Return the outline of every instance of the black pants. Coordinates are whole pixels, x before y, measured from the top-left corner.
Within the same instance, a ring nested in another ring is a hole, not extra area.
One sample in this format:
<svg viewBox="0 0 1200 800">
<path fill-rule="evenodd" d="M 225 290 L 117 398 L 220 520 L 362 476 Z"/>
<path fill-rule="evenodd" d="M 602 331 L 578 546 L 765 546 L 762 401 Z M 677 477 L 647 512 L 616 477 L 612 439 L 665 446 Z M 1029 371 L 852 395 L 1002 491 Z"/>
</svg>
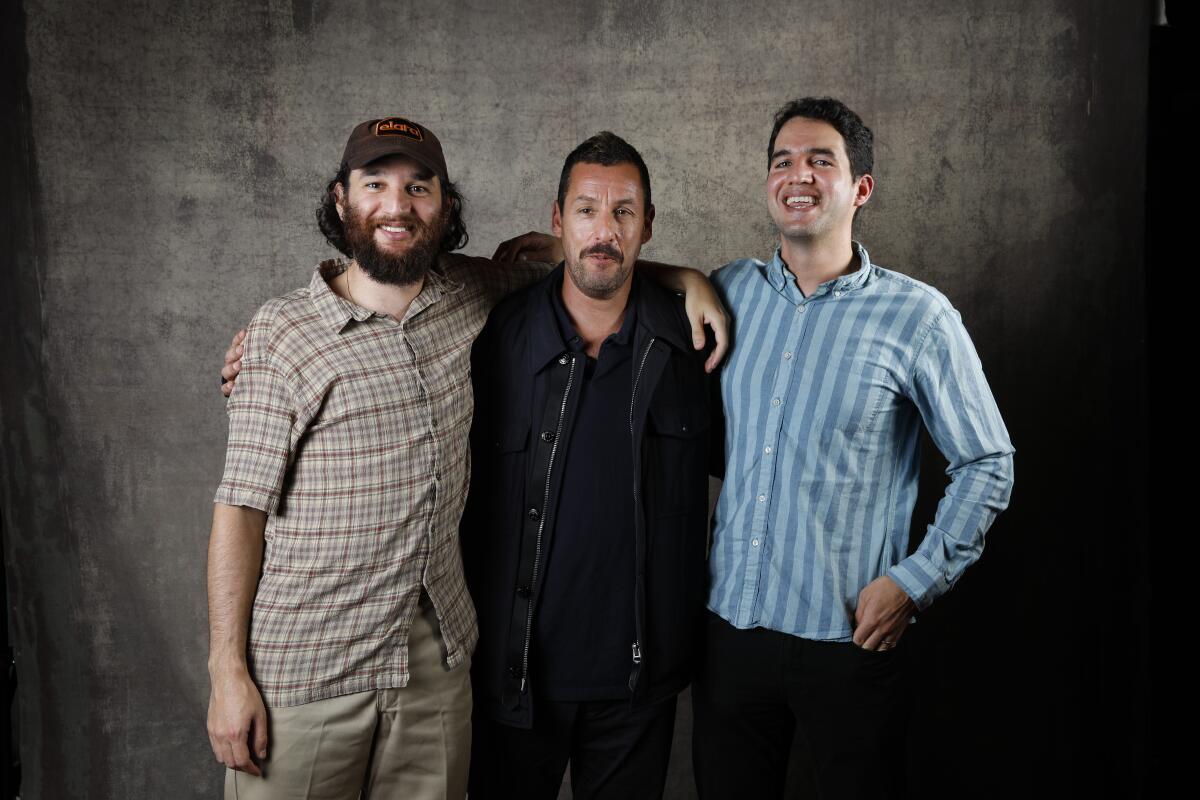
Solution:
<svg viewBox="0 0 1200 800">
<path fill-rule="evenodd" d="M 705 800 L 752 798 L 767 800 L 783 796 L 793 735 L 798 731 L 809 750 L 820 798 L 892 798 L 902 795 L 907 699 L 904 686 L 903 645 L 885 652 L 866 652 L 852 643 L 814 641 L 760 628 L 740 631 L 714 614 L 709 614 L 705 655 L 693 689 L 694 730 L 693 757 L 699 796 Z"/>
<path fill-rule="evenodd" d="M 633 709 L 628 700 L 579 702 L 575 703 L 538 700 L 533 729 L 520 729 L 476 717 L 473 741 L 470 798 L 525 798 L 555 800 L 569 760 L 573 796 L 579 800 L 591 798 L 661 798 L 664 791 L 675 718 L 676 700 L 672 698 L 647 706 Z"/>
</svg>

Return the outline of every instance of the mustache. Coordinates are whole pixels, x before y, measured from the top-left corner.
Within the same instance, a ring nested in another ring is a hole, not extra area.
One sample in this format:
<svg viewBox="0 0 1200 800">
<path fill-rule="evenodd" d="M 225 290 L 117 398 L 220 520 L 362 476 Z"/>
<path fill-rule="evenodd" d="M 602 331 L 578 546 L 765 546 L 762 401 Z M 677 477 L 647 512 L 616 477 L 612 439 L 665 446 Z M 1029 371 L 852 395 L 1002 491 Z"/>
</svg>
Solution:
<svg viewBox="0 0 1200 800">
<path fill-rule="evenodd" d="M 623 255 L 615 246 L 608 244 L 597 244 L 580 252 L 580 259 L 590 255 L 603 255 L 618 261 L 622 260 Z"/>
</svg>

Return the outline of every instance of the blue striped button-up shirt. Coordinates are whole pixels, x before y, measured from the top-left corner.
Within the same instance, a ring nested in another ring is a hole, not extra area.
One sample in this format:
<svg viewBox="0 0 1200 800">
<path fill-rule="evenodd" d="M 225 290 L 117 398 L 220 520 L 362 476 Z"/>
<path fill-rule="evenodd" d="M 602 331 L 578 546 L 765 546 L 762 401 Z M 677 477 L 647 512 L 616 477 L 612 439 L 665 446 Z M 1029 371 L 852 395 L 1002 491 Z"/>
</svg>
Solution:
<svg viewBox="0 0 1200 800">
<path fill-rule="evenodd" d="M 720 379 L 726 419 L 726 472 L 714 522 L 709 608 L 738 628 L 759 626 L 811 639 L 850 640 L 858 594 L 870 582 L 886 573 L 923 609 L 945 592 L 982 553 L 985 531 L 1008 502 L 1013 478 L 1012 445 L 961 317 L 942 294 L 916 280 L 872 264 L 864 248 L 855 244 L 861 268 L 822 285 L 806 298 L 777 252 L 769 264 L 753 259 L 736 261 L 714 272 L 711 278 L 733 314 L 735 343 Z M 948 461 L 949 485 L 919 548 L 907 556 L 910 519 L 917 494 L 921 422 Z"/>
</svg>

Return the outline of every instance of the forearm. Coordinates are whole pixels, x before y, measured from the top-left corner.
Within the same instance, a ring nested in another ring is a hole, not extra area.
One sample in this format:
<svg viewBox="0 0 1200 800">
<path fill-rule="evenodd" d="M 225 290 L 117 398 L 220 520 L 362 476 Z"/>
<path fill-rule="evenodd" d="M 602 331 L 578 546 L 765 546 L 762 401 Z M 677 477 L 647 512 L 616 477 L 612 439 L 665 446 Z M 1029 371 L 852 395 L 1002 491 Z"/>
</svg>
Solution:
<svg viewBox="0 0 1200 800">
<path fill-rule="evenodd" d="M 697 269 L 639 259 L 636 266 L 644 275 L 665 288 L 686 295 L 697 286 L 708 283 L 707 278 Z"/>
<path fill-rule="evenodd" d="M 261 568 L 267 514 L 254 508 L 215 503 L 208 558 L 208 586 L 210 641 L 209 668 L 211 675 L 246 668 L 246 649 L 249 621 Z"/>
<path fill-rule="evenodd" d="M 921 609 L 925 609 L 954 585 L 966 569 L 976 562 L 983 551 L 985 534 L 997 516 L 1008 504 L 1013 483 L 1013 458 L 1011 453 L 999 453 L 984 457 L 956 469 L 931 525 L 917 550 L 890 570 L 889 577 L 896 581 Z"/>
</svg>

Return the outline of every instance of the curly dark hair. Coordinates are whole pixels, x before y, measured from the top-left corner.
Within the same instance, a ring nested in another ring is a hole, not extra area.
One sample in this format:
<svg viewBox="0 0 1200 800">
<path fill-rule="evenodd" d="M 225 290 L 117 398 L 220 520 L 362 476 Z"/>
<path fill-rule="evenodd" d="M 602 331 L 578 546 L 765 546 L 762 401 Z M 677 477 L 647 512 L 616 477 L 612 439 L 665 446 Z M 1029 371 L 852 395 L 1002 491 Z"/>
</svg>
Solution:
<svg viewBox="0 0 1200 800">
<path fill-rule="evenodd" d="M 316 212 L 316 217 L 319 228 L 329 244 L 349 258 L 354 258 L 346 240 L 344 225 L 338 213 L 335 190 L 338 184 L 348 188 L 350 170 L 344 162 L 339 168 L 336 175 L 327 185 Z M 438 248 L 441 252 L 448 252 L 460 249 L 468 244 L 469 238 L 462 215 L 464 199 L 454 183 L 447 180 L 441 184 L 442 191 L 447 210 L 447 227 Z"/>
<path fill-rule="evenodd" d="M 776 139 L 781 128 L 792 118 L 801 117 L 828 123 L 842 136 L 850 163 L 852 177 L 856 179 L 873 171 L 873 133 L 856 113 L 838 99 L 805 97 L 788 102 L 776 113 L 767 151 L 769 164 L 774 152 Z"/>
</svg>

